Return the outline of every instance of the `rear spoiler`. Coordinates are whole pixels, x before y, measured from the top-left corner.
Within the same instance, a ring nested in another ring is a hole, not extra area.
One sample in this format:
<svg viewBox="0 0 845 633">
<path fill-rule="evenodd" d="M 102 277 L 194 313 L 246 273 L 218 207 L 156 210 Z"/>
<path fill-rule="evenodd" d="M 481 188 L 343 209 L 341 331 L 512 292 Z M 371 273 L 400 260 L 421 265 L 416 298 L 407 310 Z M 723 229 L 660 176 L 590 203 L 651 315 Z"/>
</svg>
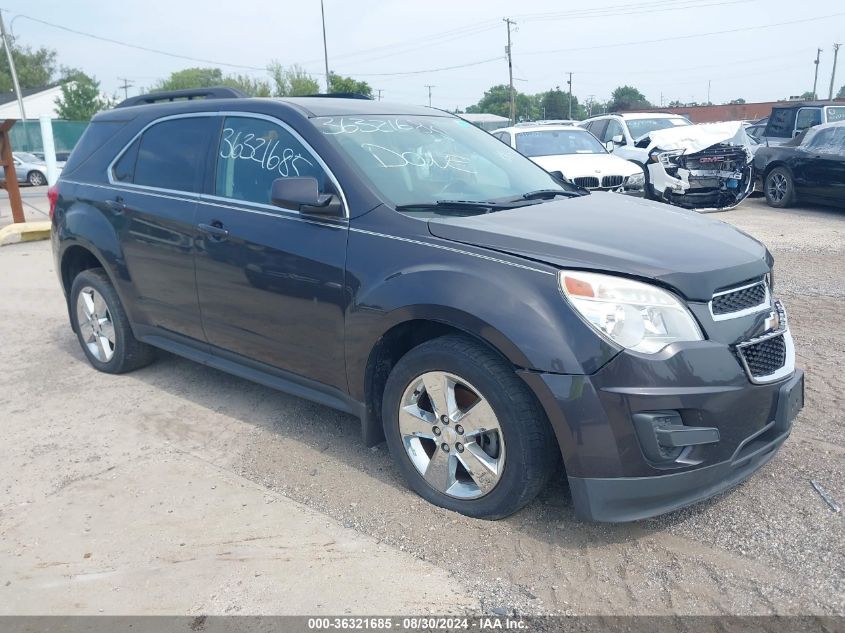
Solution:
<svg viewBox="0 0 845 633">
<path fill-rule="evenodd" d="M 115 108 L 129 107 L 140 105 L 148 105 L 161 102 L 170 102 L 178 100 L 211 99 L 246 98 L 246 94 L 234 88 L 226 87 L 215 87 L 155 92 L 128 98 L 116 105 Z"/>
</svg>

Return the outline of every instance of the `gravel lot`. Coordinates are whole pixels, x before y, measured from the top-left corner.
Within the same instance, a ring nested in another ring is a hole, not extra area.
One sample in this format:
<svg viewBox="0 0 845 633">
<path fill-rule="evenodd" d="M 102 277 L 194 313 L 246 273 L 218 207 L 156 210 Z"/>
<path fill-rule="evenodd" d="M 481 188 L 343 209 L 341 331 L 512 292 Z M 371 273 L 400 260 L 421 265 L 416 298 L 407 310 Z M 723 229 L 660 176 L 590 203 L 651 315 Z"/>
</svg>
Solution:
<svg viewBox="0 0 845 633">
<path fill-rule="evenodd" d="M 732 492 L 664 517 L 623 526 L 577 523 L 565 484 L 558 480 L 524 511 L 499 523 L 473 520 L 428 505 L 405 488 L 383 445 L 369 450 L 360 443 L 358 422 L 353 418 L 166 354 L 146 369 L 119 378 L 97 374 L 88 367 L 67 324 L 47 242 L 17 245 L 0 250 L 0 294 L 8 297 L 10 280 L 21 266 L 32 272 L 33 284 L 15 303 L 0 302 L 0 332 L 4 341 L 15 341 L 1 348 L 0 419 L 29 421 L 9 426 L 20 435 L 3 439 L 15 448 L 13 460 L 2 460 L 1 560 L 22 555 L 6 538 L 16 511 L 28 499 L 15 473 L 38 466 L 45 492 L 141 456 L 181 454 L 197 458 L 223 476 L 248 480 L 268 497 L 293 500 L 382 549 L 416 557 L 449 579 L 450 591 L 462 591 L 464 608 L 489 612 L 601 614 L 845 614 L 845 513 L 833 513 L 809 483 L 815 478 L 841 505 L 845 505 L 845 388 L 841 365 L 845 350 L 845 211 L 818 207 L 776 211 L 751 198 L 738 209 L 716 216 L 765 241 L 776 258 L 776 291 L 788 309 L 801 365 L 807 373 L 806 406 L 782 452 L 758 474 Z M 231 588 L 212 600 L 201 577 L 187 587 L 194 600 L 174 606 L 177 612 L 280 612 L 280 606 Z M 193 496 L 214 498 L 211 484 L 195 474 Z M 0 603 L 4 584 L 22 582 L 31 570 L 19 569 L 14 577 L 0 577 Z M 178 560 L 160 560 L 161 579 L 177 573 Z M 111 487 L 110 492 L 131 507 L 130 488 Z M 383 613 L 379 597 L 369 605 L 357 605 L 356 612 Z M 435 598 L 429 601 L 431 613 L 442 612 L 452 599 Z M 321 569 L 303 564 L 299 571 L 306 580 Z M 326 580 L 327 594 L 350 579 Z M 390 596 L 392 585 L 385 583 L 381 595 Z M 126 539 L 124 550 L 133 553 L 133 541 Z M 154 546 L 139 558 L 157 556 Z M 88 461 L 99 453 L 110 458 Z"/>
</svg>

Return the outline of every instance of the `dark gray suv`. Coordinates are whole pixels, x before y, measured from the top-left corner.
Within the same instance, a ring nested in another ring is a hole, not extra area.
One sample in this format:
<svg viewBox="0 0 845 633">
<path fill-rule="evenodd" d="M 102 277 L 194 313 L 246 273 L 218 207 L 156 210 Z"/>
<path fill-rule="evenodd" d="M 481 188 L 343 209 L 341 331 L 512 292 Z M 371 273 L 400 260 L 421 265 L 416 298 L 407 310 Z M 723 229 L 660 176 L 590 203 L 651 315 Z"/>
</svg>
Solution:
<svg viewBox="0 0 845 633">
<path fill-rule="evenodd" d="M 435 504 L 475 517 L 502 518 L 527 504 L 554 473 L 566 473 L 578 515 L 605 522 L 638 519 L 683 506 L 735 485 L 771 459 L 786 438 L 803 400 L 803 372 L 794 368 L 794 350 L 784 308 L 773 296 L 772 259 L 765 246 L 729 225 L 696 213 L 610 193 L 589 193 L 554 177 L 488 134 L 443 111 L 366 100 L 332 98 L 248 99 L 226 89 L 139 96 L 95 117 L 50 193 L 53 250 L 73 329 L 90 363 L 101 372 L 120 373 L 144 366 L 159 348 L 356 415 L 368 445 L 386 440 L 398 468 L 415 491 Z"/>
</svg>

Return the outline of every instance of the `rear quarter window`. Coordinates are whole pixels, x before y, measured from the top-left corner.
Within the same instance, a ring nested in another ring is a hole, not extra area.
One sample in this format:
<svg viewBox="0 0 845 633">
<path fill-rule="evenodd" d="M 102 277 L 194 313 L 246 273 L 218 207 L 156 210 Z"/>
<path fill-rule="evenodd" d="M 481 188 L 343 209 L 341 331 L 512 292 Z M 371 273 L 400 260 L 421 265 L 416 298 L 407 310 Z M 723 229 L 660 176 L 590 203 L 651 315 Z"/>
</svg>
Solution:
<svg viewBox="0 0 845 633">
<path fill-rule="evenodd" d="M 204 168 L 211 138 L 216 138 L 220 120 L 215 117 L 192 117 L 167 120 L 154 124 L 143 133 L 139 141 L 132 180 L 133 184 L 171 190 L 198 193 L 201 189 Z"/>
<path fill-rule="evenodd" d="M 95 121 L 90 122 L 69 156 L 63 170 L 66 175 L 71 173 L 124 127 L 126 121 Z"/>
</svg>

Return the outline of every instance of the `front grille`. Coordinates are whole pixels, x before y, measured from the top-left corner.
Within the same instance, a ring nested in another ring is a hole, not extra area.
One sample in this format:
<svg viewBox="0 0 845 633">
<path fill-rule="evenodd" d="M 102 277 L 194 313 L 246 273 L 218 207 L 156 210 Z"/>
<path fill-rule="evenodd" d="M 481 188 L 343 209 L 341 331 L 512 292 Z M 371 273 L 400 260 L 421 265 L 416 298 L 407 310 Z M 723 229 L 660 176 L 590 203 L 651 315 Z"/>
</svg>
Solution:
<svg viewBox="0 0 845 633">
<path fill-rule="evenodd" d="M 759 378 L 771 375 L 784 366 L 786 362 L 786 345 L 783 334 L 739 348 L 739 352 L 742 356 L 752 377 Z"/>
<path fill-rule="evenodd" d="M 574 180 L 575 184 L 581 187 L 588 188 L 595 188 L 599 186 L 599 179 L 596 177 L 575 177 Z"/>
<path fill-rule="evenodd" d="M 767 301 L 768 292 L 764 280 L 755 284 L 715 295 L 712 300 L 711 305 L 711 309 L 714 316 L 730 314 L 765 305 Z"/>
<path fill-rule="evenodd" d="M 624 180 L 624 177 L 619 175 L 614 175 L 612 176 L 604 176 L 602 179 L 602 187 L 616 187 L 621 186 Z"/>
</svg>

